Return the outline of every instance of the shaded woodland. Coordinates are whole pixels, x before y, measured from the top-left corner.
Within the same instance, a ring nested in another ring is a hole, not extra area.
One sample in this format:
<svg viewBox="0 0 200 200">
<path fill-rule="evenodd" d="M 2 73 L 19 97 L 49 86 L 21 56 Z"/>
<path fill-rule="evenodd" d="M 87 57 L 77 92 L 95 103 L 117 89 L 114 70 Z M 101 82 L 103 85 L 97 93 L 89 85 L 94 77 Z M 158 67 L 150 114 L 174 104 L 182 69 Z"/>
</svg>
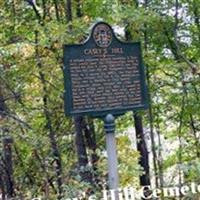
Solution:
<svg viewBox="0 0 200 200">
<path fill-rule="evenodd" d="M 73 198 L 79 196 L 82 191 L 88 194 L 100 194 L 101 190 L 107 187 L 107 162 L 105 154 L 105 134 L 102 120 L 81 116 L 73 118 L 64 116 L 64 104 L 63 93 L 64 89 L 63 76 L 63 44 L 77 44 L 83 42 L 88 36 L 92 25 L 97 21 L 102 20 L 112 25 L 119 38 L 124 41 L 141 41 L 149 94 L 149 110 L 138 112 L 129 112 L 116 120 L 116 133 L 119 162 L 120 186 L 132 185 L 136 187 L 150 183 L 157 187 L 187 184 L 193 182 L 200 184 L 200 22 L 200 0 L 168 0 L 164 1 L 152 0 L 56 0 L 49 1 L 45 0 L 0 0 L 0 143 L 0 192 L 2 200 L 7 197 L 21 200 L 42 197 L 49 200 Z M 137 138 L 136 142 L 137 149 L 132 148 L 132 142 L 127 134 L 123 134 L 129 127 L 135 127 Z M 200 194 L 192 194 L 188 199 L 198 199 Z M 167 146 L 162 141 L 168 140 Z M 148 150 L 152 156 L 148 158 Z M 145 141 L 148 136 L 149 144 Z M 171 153 L 167 153 L 167 147 Z"/>
</svg>

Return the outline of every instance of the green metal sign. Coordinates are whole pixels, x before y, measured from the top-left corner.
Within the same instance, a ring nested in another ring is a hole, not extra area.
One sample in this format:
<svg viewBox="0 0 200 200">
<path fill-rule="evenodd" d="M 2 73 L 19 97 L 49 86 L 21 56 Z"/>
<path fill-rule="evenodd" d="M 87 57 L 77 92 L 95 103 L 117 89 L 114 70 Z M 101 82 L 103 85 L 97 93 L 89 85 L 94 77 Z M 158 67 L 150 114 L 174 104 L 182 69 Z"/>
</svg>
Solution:
<svg viewBox="0 0 200 200">
<path fill-rule="evenodd" d="M 84 44 L 68 45 L 64 45 L 64 79 L 65 91 L 64 95 L 65 101 L 65 111 L 66 115 L 82 115 L 103 116 L 109 113 L 114 114 L 121 114 L 126 111 L 144 109 L 148 107 L 147 94 L 147 90 L 145 82 L 145 77 L 144 68 L 142 63 L 141 46 L 139 42 L 135 43 L 129 43 L 121 42 L 115 35 L 111 26 L 103 22 L 99 22 L 93 26 L 90 37 L 88 39 Z"/>
</svg>

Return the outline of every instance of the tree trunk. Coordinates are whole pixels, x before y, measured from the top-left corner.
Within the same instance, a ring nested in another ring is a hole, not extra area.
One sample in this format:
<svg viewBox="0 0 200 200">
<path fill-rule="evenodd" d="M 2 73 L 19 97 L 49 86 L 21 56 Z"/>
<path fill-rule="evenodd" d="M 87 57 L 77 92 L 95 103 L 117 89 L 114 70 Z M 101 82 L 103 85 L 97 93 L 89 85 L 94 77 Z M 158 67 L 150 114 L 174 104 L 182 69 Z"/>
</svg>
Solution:
<svg viewBox="0 0 200 200">
<path fill-rule="evenodd" d="M 71 0 L 67 0 L 66 5 L 66 10 L 65 8 L 66 12 L 66 18 L 68 23 L 72 21 L 72 9 Z"/>
<path fill-rule="evenodd" d="M 56 136 L 54 131 L 53 128 L 49 110 L 48 109 L 48 95 L 45 78 L 44 74 L 42 70 L 42 64 L 40 58 L 39 50 L 38 45 L 39 40 L 38 36 L 38 32 L 36 30 L 35 35 L 35 45 L 36 43 L 35 50 L 36 58 L 39 71 L 39 75 L 41 83 L 42 83 L 43 91 L 43 103 L 44 115 L 46 119 L 46 126 L 49 132 L 49 137 L 51 145 L 52 152 L 54 157 L 55 166 L 56 174 L 56 179 L 58 190 L 58 199 L 61 199 L 62 197 L 62 166 L 61 159 L 57 144 L 56 140 Z"/>
<path fill-rule="evenodd" d="M 3 180 L 4 179 L 3 174 L 3 170 L 1 166 L 2 165 L 0 160 L 0 186 L 1 196 L 2 200 L 5 200 L 5 190 Z"/>
<path fill-rule="evenodd" d="M 56 0 L 54 0 L 54 5 L 56 13 L 56 18 L 59 23 L 60 19 L 60 18 L 58 6 L 58 1 Z"/>
<path fill-rule="evenodd" d="M 91 149 L 91 158 L 90 158 L 93 169 L 93 174 L 94 182 L 100 187 L 99 179 L 97 173 L 97 163 L 99 159 L 98 155 L 97 157 L 96 148 L 97 148 L 95 134 L 93 119 L 88 119 L 87 122 L 84 120 L 83 127 L 86 140 L 87 145 L 89 149 L 90 151 Z"/>
<path fill-rule="evenodd" d="M 3 165 L 4 169 L 5 181 L 6 194 L 8 198 L 10 198 L 14 197 L 14 188 L 13 173 L 12 156 L 12 145 L 13 141 L 12 138 L 8 137 L 4 137 L 6 138 L 3 138 Z"/>
<path fill-rule="evenodd" d="M 76 13 L 77 17 L 82 17 L 83 15 L 81 8 L 81 1 L 80 0 L 76 0 Z"/>
<path fill-rule="evenodd" d="M 0 80 L 0 120 L 3 119 L 6 115 L 7 108 L 5 102 L 3 95 L 3 93 L 2 84 Z"/>
<path fill-rule="evenodd" d="M 80 175 L 83 181 L 87 182 L 92 183 L 92 176 L 90 170 L 89 172 L 87 168 L 88 166 L 88 159 L 87 154 L 86 147 L 84 139 L 83 130 L 83 120 L 84 120 L 82 116 L 78 116 L 74 118 L 75 128 L 76 132 L 76 136 L 75 140 L 76 148 L 78 159 L 79 169 Z"/>
<path fill-rule="evenodd" d="M 2 196 L 1 195 L 2 199 L 3 200 L 7 197 L 13 197 L 14 195 L 14 185 L 13 181 L 12 164 L 12 155 L 10 143 L 7 143 L 10 141 L 5 138 L 3 140 L 3 155 L 4 156 L 0 157 L 0 188 Z M 5 101 L 3 93 L 3 89 L 2 86 L 3 84 L 0 79 L 0 121 L 5 119 L 6 117 L 6 113 L 8 110 Z M 4 127 L 2 127 L 3 131 L 4 133 Z"/>
<path fill-rule="evenodd" d="M 135 126 L 137 142 L 137 148 L 141 155 L 140 154 L 139 164 L 141 165 L 144 170 L 145 174 L 141 175 L 140 178 L 140 184 L 143 186 L 150 185 L 150 180 L 149 167 L 149 163 L 148 152 L 146 144 L 144 137 L 143 127 L 142 123 L 142 119 L 140 115 L 136 113 L 134 113 Z"/>
<path fill-rule="evenodd" d="M 200 19 L 199 10 L 199 2 L 197 0 L 193 0 L 193 12 L 194 16 L 195 24 L 197 26 L 198 34 L 197 32 L 198 35 L 198 39 L 200 43 L 200 21 L 199 17 Z"/>
<path fill-rule="evenodd" d="M 137 143 L 137 148 L 140 153 L 141 157 L 139 161 L 139 164 L 143 167 L 145 174 L 141 176 L 140 177 L 140 183 L 142 186 L 146 185 L 150 185 L 149 167 L 148 151 L 147 150 L 146 143 L 144 139 L 144 134 L 143 130 L 142 117 L 135 113 L 133 114 L 135 122 L 136 136 L 138 138 Z M 131 31 L 130 33 L 129 27 L 129 23 L 126 27 L 125 34 L 126 40 L 128 41 L 132 40 Z"/>
</svg>

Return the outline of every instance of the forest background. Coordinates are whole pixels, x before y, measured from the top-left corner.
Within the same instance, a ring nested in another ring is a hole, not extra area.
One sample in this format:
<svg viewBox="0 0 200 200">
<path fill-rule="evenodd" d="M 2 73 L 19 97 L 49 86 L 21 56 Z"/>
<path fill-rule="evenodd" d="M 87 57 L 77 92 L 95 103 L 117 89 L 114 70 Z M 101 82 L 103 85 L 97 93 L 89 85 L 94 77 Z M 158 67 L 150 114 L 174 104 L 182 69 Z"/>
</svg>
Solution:
<svg viewBox="0 0 200 200">
<path fill-rule="evenodd" d="M 1 157 L 0 178 L 1 194 L 8 194 L 16 199 L 30 199 L 41 195 L 45 199 L 63 199 L 80 196 L 80 191 L 84 191 L 89 194 L 94 193 L 98 194 L 107 184 L 107 169 L 105 151 L 105 136 L 102 120 L 85 117 L 78 117 L 74 119 L 64 116 L 63 95 L 64 88 L 63 77 L 63 44 L 76 44 L 82 42 L 88 37 L 91 25 L 101 19 L 112 25 L 121 40 L 141 41 L 149 91 L 150 106 L 148 110 L 137 113 L 129 112 L 117 120 L 117 144 L 119 160 L 120 186 L 123 187 L 129 185 L 139 188 L 139 176 L 144 175 L 144 169 L 138 164 L 141 154 L 131 146 L 131 142 L 127 134 L 121 134 L 129 128 L 139 124 L 143 126 L 143 132 L 137 143 L 144 142 L 145 129 L 149 133 L 152 155 L 151 181 L 158 187 L 168 186 L 174 182 L 179 185 L 193 182 L 200 183 L 200 60 L 200 0 L 194 0 L 101 0 L 12 0 L 0 0 L 0 123 Z M 3 138 L 12 136 L 13 171 L 12 176 L 7 178 L 3 152 Z M 167 139 L 170 144 L 176 143 L 173 153 L 168 156 L 163 151 L 164 147 L 161 138 Z M 176 170 L 176 175 L 171 177 L 171 181 L 166 180 L 166 174 L 174 166 Z M 6 179 L 10 181 L 12 187 L 10 192 L 6 191 Z M 194 194 L 188 199 L 199 199 Z"/>
</svg>

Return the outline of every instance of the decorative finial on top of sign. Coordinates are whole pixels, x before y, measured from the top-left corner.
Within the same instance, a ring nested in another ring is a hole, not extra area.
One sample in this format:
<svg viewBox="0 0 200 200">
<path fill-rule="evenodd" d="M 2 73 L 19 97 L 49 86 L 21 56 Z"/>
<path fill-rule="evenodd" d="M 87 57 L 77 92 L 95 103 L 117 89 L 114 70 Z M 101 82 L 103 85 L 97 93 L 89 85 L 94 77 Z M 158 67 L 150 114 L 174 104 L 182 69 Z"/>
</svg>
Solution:
<svg viewBox="0 0 200 200">
<path fill-rule="evenodd" d="M 97 45 L 98 46 L 103 48 L 107 48 L 112 42 L 113 37 L 112 36 L 112 28 L 110 26 L 103 22 L 99 22 L 94 28 L 93 33 L 93 38 L 95 42 Z"/>
<path fill-rule="evenodd" d="M 115 127 L 115 117 L 111 114 L 107 114 L 104 120 L 105 124 L 104 125 L 106 132 L 106 134 L 114 133 Z"/>
<path fill-rule="evenodd" d="M 114 123 L 115 118 L 114 117 L 112 114 L 107 114 L 105 118 L 105 121 L 108 123 Z"/>
</svg>

